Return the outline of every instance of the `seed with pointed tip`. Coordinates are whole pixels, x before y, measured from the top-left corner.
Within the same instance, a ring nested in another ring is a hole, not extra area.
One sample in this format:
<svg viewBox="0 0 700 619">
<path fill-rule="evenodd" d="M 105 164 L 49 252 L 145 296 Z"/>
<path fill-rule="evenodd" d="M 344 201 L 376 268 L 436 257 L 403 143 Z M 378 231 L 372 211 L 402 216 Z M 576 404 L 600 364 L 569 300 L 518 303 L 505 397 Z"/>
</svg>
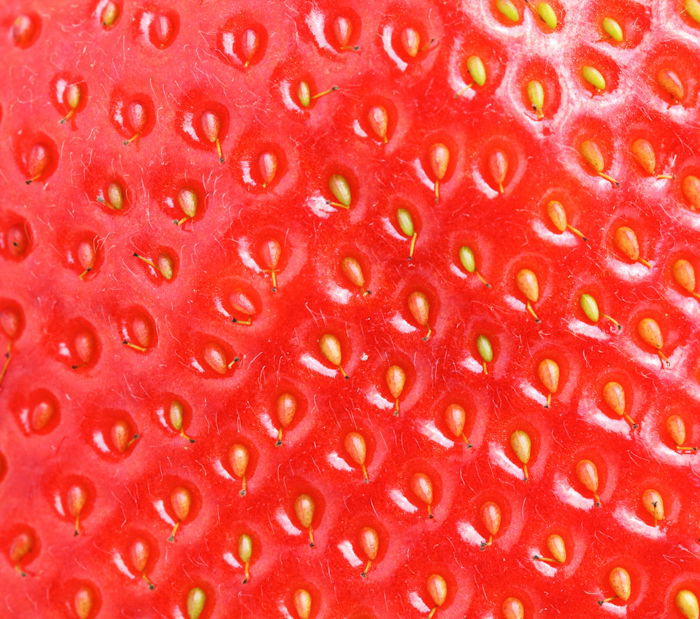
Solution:
<svg viewBox="0 0 700 619">
<path fill-rule="evenodd" d="M 114 25 L 119 17 L 119 8 L 114 2 L 110 0 L 105 5 L 102 11 L 101 15 L 100 20 L 104 27 L 108 28 Z"/>
<path fill-rule="evenodd" d="M 532 444 L 531 439 L 528 433 L 522 430 L 515 430 L 510 437 L 510 445 L 518 459 L 524 467 L 526 467 L 530 460 L 531 456 L 531 450 Z M 528 480 L 527 469 L 525 468 L 525 479 Z"/>
<path fill-rule="evenodd" d="M 543 110 L 545 98 L 544 87 L 540 81 L 536 80 L 530 80 L 527 85 L 527 93 L 528 99 L 532 108 L 536 113 L 538 118 L 543 118 Z"/>
<path fill-rule="evenodd" d="M 692 210 L 696 210 L 700 209 L 700 178 L 694 175 L 688 175 L 683 178 L 681 185 L 681 189 L 684 196 L 689 203 Z"/>
<path fill-rule="evenodd" d="M 700 25 L 700 0 L 684 0 L 684 10 L 687 15 L 696 22 Z"/>
<path fill-rule="evenodd" d="M 385 377 L 386 383 L 390 393 L 395 400 L 399 399 L 404 389 L 406 381 L 406 373 L 402 367 L 394 364 L 387 369 Z"/>
<path fill-rule="evenodd" d="M 661 495 L 656 489 L 646 489 L 642 495 L 642 504 L 645 510 L 651 515 L 654 520 L 655 527 L 659 522 L 665 519 L 664 501 Z"/>
<path fill-rule="evenodd" d="M 629 572 L 624 568 L 617 566 L 610 571 L 609 580 L 611 588 L 616 597 L 623 601 L 628 601 L 631 595 L 631 578 Z"/>
<path fill-rule="evenodd" d="M 502 517 L 502 513 L 498 504 L 492 501 L 488 501 L 481 505 L 481 519 L 484 526 L 491 537 L 497 535 L 500 529 Z"/>
<path fill-rule="evenodd" d="M 556 29 L 558 22 L 556 13 L 550 4 L 546 2 L 539 2 L 536 6 L 536 11 L 541 20 L 552 30 Z"/>
<path fill-rule="evenodd" d="M 619 226 L 614 233 L 614 241 L 616 246 L 630 261 L 635 262 L 639 261 L 646 266 L 648 266 L 648 261 L 640 259 L 640 251 L 638 239 L 636 233 L 632 228 L 625 226 Z"/>
<path fill-rule="evenodd" d="M 366 282 L 362 267 L 359 261 L 353 257 L 347 256 L 341 260 L 341 269 L 346 278 L 354 285 L 359 288 L 364 292 Z"/>
<path fill-rule="evenodd" d="M 444 417 L 446 425 L 452 434 L 457 438 L 463 437 L 466 443 L 468 443 L 466 436 L 464 436 L 464 430 L 466 422 L 466 412 L 464 408 L 458 404 L 453 403 L 446 406 L 444 413 Z"/>
<path fill-rule="evenodd" d="M 377 531 L 370 527 L 363 527 L 359 533 L 359 544 L 362 551 L 368 559 L 368 563 L 364 570 L 362 575 L 366 576 L 372 562 L 376 561 L 379 549 L 379 537 Z"/>
<path fill-rule="evenodd" d="M 244 533 L 239 536 L 238 543 L 238 555 L 240 559 L 243 563 L 249 563 L 251 559 L 253 551 L 253 540 L 249 535 Z"/>
<path fill-rule="evenodd" d="M 433 518 L 432 511 L 432 507 L 434 495 L 433 492 L 433 485 L 431 479 L 424 473 L 419 472 L 412 475 L 410 482 L 410 486 L 411 490 L 416 497 L 427 506 L 429 518 Z"/>
<path fill-rule="evenodd" d="M 507 155 L 501 150 L 495 150 L 490 155 L 488 159 L 488 165 L 489 171 L 498 188 L 500 194 L 504 194 L 504 185 L 508 170 L 508 162 Z"/>
<path fill-rule="evenodd" d="M 428 158 L 432 174 L 437 181 L 441 181 L 446 175 L 450 159 L 450 152 L 447 146 L 442 143 L 433 143 L 429 149 Z"/>
<path fill-rule="evenodd" d="M 405 27 L 400 34 L 400 41 L 404 51 L 410 58 L 415 58 L 420 50 L 421 38 L 419 33 L 413 27 Z"/>
<path fill-rule="evenodd" d="M 635 159 L 648 175 L 654 175 L 656 167 L 656 157 L 654 149 L 651 143 L 647 140 L 642 138 L 638 138 L 631 144 L 631 151 Z"/>
<path fill-rule="evenodd" d="M 674 279 L 681 288 L 699 298 L 700 296 L 695 292 L 696 280 L 695 270 L 692 264 L 688 260 L 682 259 L 678 259 L 673 265 L 672 270 Z"/>
<path fill-rule="evenodd" d="M 518 10 L 511 0 L 496 0 L 496 8 L 504 17 L 512 22 L 516 23 L 520 20 L 520 16 Z"/>
<path fill-rule="evenodd" d="M 585 293 L 580 296 L 579 302 L 581 309 L 589 320 L 594 323 L 598 323 L 600 316 L 600 311 L 596 300 L 592 295 Z"/>
<path fill-rule="evenodd" d="M 186 604 L 187 615 L 187 619 L 199 619 L 204 611 L 207 600 L 206 594 L 202 588 L 198 587 L 194 587 L 188 592 Z"/>
<path fill-rule="evenodd" d="M 89 586 L 83 585 L 76 590 L 73 599 L 73 608 L 78 619 L 88 619 L 92 612 L 94 606 L 95 596 L 93 591 Z"/>
<path fill-rule="evenodd" d="M 686 439 L 686 427 L 683 418 L 678 415 L 670 415 L 666 420 L 665 424 L 667 432 L 677 447 L 684 446 Z"/>
<path fill-rule="evenodd" d="M 685 619 L 700 619 L 700 606 L 696 594 L 692 591 L 688 589 L 681 589 L 676 594 L 674 600 L 676 607 Z M 697 21 L 700 23 L 700 3 L 698 9 Z"/>
<path fill-rule="evenodd" d="M 183 521 L 188 517 L 192 503 L 192 496 L 189 490 L 180 486 L 172 490 L 170 497 L 171 506 L 175 516 L 178 521 Z"/>
<path fill-rule="evenodd" d="M 310 87 L 307 81 L 302 80 L 299 84 L 297 90 L 297 97 L 300 104 L 304 107 L 310 107 L 311 99 Z"/>
<path fill-rule="evenodd" d="M 431 574 L 426 581 L 426 588 L 435 608 L 441 607 L 445 603 L 447 596 L 447 584 L 443 576 L 436 574 Z"/>
<path fill-rule="evenodd" d="M 276 415 L 279 423 L 282 428 L 286 428 L 293 422 L 298 406 L 297 398 L 291 393 L 286 392 L 279 395 L 276 401 L 275 408 Z"/>
<path fill-rule="evenodd" d="M 466 64 L 468 73 L 473 81 L 475 83 L 479 86 L 484 86 L 486 79 L 486 71 L 485 66 L 482 60 L 479 56 L 473 55 L 468 57 Z"/>
<path fill-rule="evenodd" d="M 638 322 L 637 329 L 640 338 L 647 344 L 658 351 L 660 351 L 664 344 L 663 336 L 660 328 L 656 320 L 647 317 L 642 319 Z"/>
<path fill-rule="evenodd" d="M 602 393 L 605 402 L 617 415 L 622 416 L 625 414 L 626 404 L 626 398 L 624 389 L 620 383 L 613 381 L 609 381 L 604 385 Z"/>
<path fill-rule="evenodd" d="M 331 192 L 338 204 L 347 209 L 350 207 L 352 201 L 352 197 L 349 183 L 345 177 L 339 174 L 332 174 L 329 178 L 328 186 Z"/>
<path fill-rule="evenodd" d="M 367 448 L 366 447 L 366 442 L 362 434 L 356 431 L 352 431 L 347 433 L 344 439 L 344 447 L 348 455 L 353 462 L 360 467 L 366 480 L 368 479 L 365 465 Z"/>
<path fill-rule="evenodd" d="M 602 91 L 606 89 L 606 80 L 599 70 L 589 65 L 584 65 L 581 70 L 581 74 L 584 80 L 592 86 L 598 91 Z"/>
<path fill-rule="evenodd" d="M 78 535 L 79 531 L 79 523 L 80 515 L 88 499 L 87 491 L 80 484 L 74 484 L 69 487 L 66 494 L 66 505 L 67 511 L 75 520 L 75 535 Z"/>
<path fill-rule="evenodd" d="M 557 562 L 562 564 L 566 562 L 566 547 L 564 539 L 559 534 L 550 534 L 547 539 L 546 542 L 547 547 L 552 556 Z"/>
<path fill-rule="evenodd" d="M 311 615 L 312 603 L 312 598 L 310 593 L 305 589 L 297 589 L 294 593 L 293 600 L 294 609 L 299 619 L 309 619 Z"/>
<path fill-rule="evenodd" d="M 577 462 L 575 469 L 577 478 L 584 487 L 592 493 L 597 504 L 601 504 L 598 495 L 599 479 L 597 467 L 590 459 L 582 459 Z"/>
<path fill-rule="evenodd" d="M 489 363 L 493 361 L 493 349 L 490 341 L 488 337 L 481 334 L 477 336 L 476 341 L 477 350 L 482 359 L 484 363 Z"/>
<path fill-rule="evenodd" d="M 413 220 L 410 211 L 404 208 L 398 208 L 396 211 L 396 217 L 399 228 L 404 235 L 408 237 L 412 237 L 415 233 L 415 228 Z"/>
<path fill-rule="evenodd" d="M 382 142 L 387 143 L 388 141 L 388 134 L 389 114 L 384 106 L 380 105 L 374 105 L 367 111 L 367 120 L 372 131 Z"/>
<path fill-rule="evenodd" d="M 603 18 L 601 24 L 602 28 L 607 35 L 612 39 L 617 42 L 622 42 L 624 39 L 624 32 L 621 26 L 618 21 L 611 17 L 607 16 Z"/>
<path fill-rule="evenodd" d="M 516 275 L 516 284 L 519 290 L 527 300 L 533 303 L 537 302 L 539 299 L 539 286 L 537 277 L 533 271 L 529 269 L 523 268 Z"/>
<path fill-rule="evenodd" d="M 229 452 L 229 464 L 234 475 L 242 480 L 241 494 L 246 494 L 246 484 L 245 482 L 247 470 L 250 460 L 250 453 L 247 447 L 236 442 L 231 448 Z"/>
<path fill-rule="evenodd" d="M 427 297 L 423 292 L 415 291 L 409 294 L 407 302 L 408 310 L 416 322 L 422 327 L 428 327 L 428 331 L 424 337 L 426 341 L 432 332 L 432 329 L 428 326 L 429 320 L 430 305 Z"/>
<path fill-rule="evenodd" d="M 671 69 L 665 68 L 658 71 L 656 78 L 659 85 L 662 89 L 666 91 L 675 102 L 680 102 L 685 97 L 685 89 L 682 81 L 678 74 Z"/>
<path fill-rule="evenodd" d="M 303 528 L 309 528 L 311 525 L 314 517 L 315 507 L 315 503 L 312 497 L 307 494 L 299 494 L 295 500 L 294 505 L 294 511 L 296 516 Z"/>
<path fill-rule="evenodd" d="M 336 336 L 327 333 L 322 335 L 319 341 L 319 345 L 321 352 L 328 361 L 333 365 L 340 368 L 342 361 L 342 351 L 340 341 Z"/>
<path fill-rule="evenodd" d="M 525 615 L 525 611 L 523 603 L 518 598 L 512 597 L 507 597 L 502 604 L 502 609 L 503 619 L 524 619 Z"/>
<path fill-rule="evenodd" d="M 579 146 L 579 151 L 582 157 L 598 175 L 612 183 L 612 184 L 619 187 L 619 183 L 614 179 L 604 173 L 605 165 L 605 160 L 601 150 L 597 143 L 591 140 L 584 140 Z"/>
</svg>

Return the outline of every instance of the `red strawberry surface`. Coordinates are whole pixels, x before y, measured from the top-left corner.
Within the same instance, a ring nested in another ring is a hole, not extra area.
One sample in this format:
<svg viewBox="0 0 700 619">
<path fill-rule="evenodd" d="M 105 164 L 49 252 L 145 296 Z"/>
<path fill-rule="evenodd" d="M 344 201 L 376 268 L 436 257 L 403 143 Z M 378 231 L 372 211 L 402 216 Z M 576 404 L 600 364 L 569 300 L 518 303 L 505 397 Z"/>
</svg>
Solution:
<svg viewBox="0 0 700 619">
<path fill-rule="evenodd" d="M 700 590 L 700 285 L 700 4 L 697 0 L 609 1 L 472 0 L 278 1 L 6 0 L 0 8 L 0 346 L 0 605 L 2 618 L 450 618 L 609 617 L 697 619 Z"/>
</svg>

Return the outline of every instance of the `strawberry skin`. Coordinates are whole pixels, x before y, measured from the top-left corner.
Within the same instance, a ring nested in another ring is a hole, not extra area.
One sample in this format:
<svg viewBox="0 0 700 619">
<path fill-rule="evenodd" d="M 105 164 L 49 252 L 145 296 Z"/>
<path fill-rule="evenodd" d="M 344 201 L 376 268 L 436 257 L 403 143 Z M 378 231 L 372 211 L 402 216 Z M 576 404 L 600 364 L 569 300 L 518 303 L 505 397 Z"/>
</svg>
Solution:
<svg viewBox="0 0 700 619">
<path fill-rule="evenodd" d="M 0 609 L 15 618 L 440 618 L 613 617 L 698 619 L 700 529 L 697 445 L 700 441 L 700 122 L 699 105 L 700 4 L 695 0 L 589 2 L 490 0 L 462 3 L 421 0 L 365 3 L 172 0 L 166 3 L 107 0 L 77 3 L 8 1 L 0 9 L 3 90 L 0 96 L 0 409 Z"/>
</svg>

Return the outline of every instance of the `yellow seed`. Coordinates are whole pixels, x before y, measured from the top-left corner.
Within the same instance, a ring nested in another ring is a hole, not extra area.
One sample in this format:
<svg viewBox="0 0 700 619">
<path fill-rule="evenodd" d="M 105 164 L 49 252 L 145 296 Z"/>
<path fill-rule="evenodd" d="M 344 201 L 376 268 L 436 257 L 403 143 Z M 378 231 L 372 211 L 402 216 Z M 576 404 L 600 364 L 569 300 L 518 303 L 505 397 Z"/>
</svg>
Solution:
<svg viewBox="0 0 700 619">
<path fill-rule="evenodd" d="M 428 155 L 431 170 L 435 178 L 439 181 L 443 179 L 447 172 L 450 158 L 450 152 L 447 146 L 442 143 L 436 143 L 431 145 Z"/>
<path fill-rule="evenodd" d="M 605 166 L 603 155 L 596 143 L 589 140 L 582 142 L 579 148 L 581 155 L 592 168 L 598 173 L 602 172 Z"/>
<path fill-rule="evenodd" d="M 538 302 L 539 296 L 539 286 L 537 277 L 532 270 L 523 268 L 516 275 L 516 284 L 521 293 L 525 296 L 526 299 L 532 303 Z"/>
<path fill-rule="evenodd" d="M 407 209 L 401 208 L 397 208 L 396 214 L 397 222 L 401 231 L 404 235 L 408 237 L 412 237 L 415 232 L 415 228 L 414 223 L 412 217 L 410 213 Z"/>
<path fill-rule="evenodd" d="M 685 197 L 690 204 L 692 210 L 696 210 L 700 209 L 700 178 L 694 175 L 687 175 L 682 181 L 681 188 Z"/>
<path fill-rule="evenodd" d="M 169 255 L 165 254 L 159 254 L 156 262 L 157 270 L 162 274 L 163 278 L 169 281 L 173 278 L 175 268 L 173 259 Z"/>
<path fill-rule="evenodd" d="M 322 353 L 331 364 L 335 366 L 340 366 L 342 361 L 342 351 L 340 342 L 337 337 L 331 334 L 325 334 L 321 336 L 319 343 L 320 349 Z"/>
<path fill-rule="evenodd" d="M 467 272 L 472 273 L 476 270 L 475 257 L 473 252 L 470 247 L 466 246 L 461 246 L 459 252 L 459 259 L 462 266 Z"/>
<path fill-rule="evenodd" d="M 301 81 L 298 86 L 297 93 L 297 97 L 300 103 L 304 107 L 309 107 L 311 101 L 311 97 L 309 84 L 305 81 Z"/>
<path fill-rule="evenodd" d="M 508 597 L 503 601 L 502 607 L 503 619 L 524 619 L 525 615 L 525 611 L 523 603 L 518 598 L 512 597 Z"/>
<path fill-rule="evenodd" d="M 342 259 L 341 266 L 343 273 L 352 284 L 360 288 L 364 289 L 366 281 L 360 262 L 352 256 L 347 256 Z"/>
<path fill-rule="evenodd" d="M 620 383 L 613 381 L 608 381 L 603 388 L 603 398 L 606 403 L 617 415 L 622 416 L 624 415 L 626 407 L 626 398 L 624 389 Z"/>
<path fill-rule="evenodd" d="M 311 615 L 312 601 L 311 595 L 306 589 L 297 589 L 294 593 L 293 598 L 294 608 L 299 619 L 309 619 Z"/>
<path fill-rule="evenodd" d="M 629 600 L 631 593 L 631 578 L 629 572 L 625 569 L 621 567 L 614 567 L 609 574 L 609 581 L 613 592 L 620 600 L 625 601 Z"/>
<path fill-rule="evenodd" d="M 557 27 L 558 23 L 557 16 L 554 10 L 550 4 L 546 2 L 541 2 L 537 4 L 536 9 L 537 14 L 548 27 L 553 30 Z"/>
<path fill-rule="evenodd" d="M 240 560 L 244 563 L 249 563 L 251 559 L 253 550 L 253 542 L 251 537 L 247 534 L 241 534 L 238 541 L 238 553 Z"/>
<path fill-rule="evenodd" d="M 672 270 L 674 279 L 678 285 L 691 294 L 695 294 L 696 279 L 694 267 L 688 260 L 682 259 L 678 259 L 674 264 Z"/>
<path fill-rule="evenodd" d="M 409 311 L 416 322 L 423 327 L 427 327 L 429 322 L 429 316 L 430 306 L 429 301 L 426 295 L 419 291 L 414 291 L 409 295 L 407 303 Z M 431 332 L 429 327 L 425 340 L 429 337 Z"/>
<path fill-rule="evenodd" d="M 630 260 L 634 262 L 638 261 L 640 256 L 639 244 L 635 231 L 626 226 L 621 226 L 616 229 L 614 235 L 615 246 Z"/>
<path fill-rule="evenodd" d="M 563 205 L 558 200 L 552 200 L 547 205 L 547 214 L 555 228 L 562 234 L 567 228 L 567 216 Z"/>
<path fill-rule="evenodd" d="M 179 191 L 177 197 L 178 204 L 183 212 L 187 217 L 192 218 L 196 215 L 198 203 L 198 197 L 195 191 L 186 188 Z"/>
<path fill-rule="evenodd" d="M 496 5 L 496 9 L 507 19 L 515 23 L 519 21 L 520 17 L 519 13 L 516 7 L 511 0 L 497 0 Z"/>
<path fill-rule="evenodd" d="M 537 80 L 530 80 L 527 85 L 527 93 L 529 102 L 539 118 L 543 118 L 543 110 L 545 94 L 543 84 Z"/>
<path fill-rule="evenodd" d="M 543 359 L 538 366 L 538 376 L 540 381 L 547 391 L 553 394 L 557 392 L 559 384 L 560 372 L 558 364 L 554 361 L 550 359 Z"/>
<path fill-rule="evenodd" d="M 653 517 L 655 526 L 660 521 L 665 520 L 665 512 L 663 499 L 659 492 L 653 489 L 647 489 L 643 492 L 642 499 L 642 503 L 646 511 Z"/>
<path fill-rule="evenodd" d="M 477 336 L 476 343 L 477 349 L 484 362 L 489 363 L 493 361 L 493 349 L 490 340 L 484 335 L 481 334 Z"/>
<path fill-rule="evenodd" d="M 557 562 L 562 564 L 566 562 L 566 547 L 564 539 L 559 534 L 552 534 L 548 536 L 546 543 L 548 549 L 552 556 Z"/>
<path fill-rule="evenodd" d="M 510 444 L 517 458 L 523 465 L 527 465 L 529 463 L 531 455 L 531 438 L 524 430 L 515 430 L 510 437 Z"/>
<path fill-rule="evenodd" d="M 644 318 L 638 322 L 637 329 L 638 333 L 641 339 L 650 346 L 658 350 L 660 350 L 663 346 L 664 342 L 662 333 L 658 324 L 653 318 Z"/>
<path fill-rule="evenodd" d="M 406 381 L 406 373 L 399 365 L 392 365 L 387 369 L 385 378 L 390 393 L 395 400 L 401 397 Z"/>
<path fill-rule="evenodd" d="M 643 138 L 639 138 L 634 141 L 631 146 L 631 151 L 636 160 L 643 169 L 650 175 L 654 175 L 656 166 L 656 157 L 653 147 L 650 142 Z"/>
<path fill-rule="evenodd" d="M 599 70 L 589 65 L 584 65 L 581 70 L 581 74 L 584 80 L 594 87 L 597 91 L 602 91 L 606 89 L 606 80 Z"/>
<path fill-rule="evenodd" d="M 366 442 L 363 436 L 359 432 L 353 431 L 347 434 L 344 439 L 344 447 L 353 462 L 359 466 L 360 466 L 365 477 L 367 480 L 367 474 L 365 466 L 366 456 Z"/>
<path fill-rule="evenodd" d="M 370 561 L 374 561 L 378 555 L 379 547 L 379 537 L 377 531 L 370 527 L 363 527 L 360 531 L 359 537 L 360 545 L 364 553 Z"/>
<path fill-rule="evenodd" d="M 667 418 L 665 423 L 667 432 L 673 441 L 677 446 L 683 446 L 686 440 L 686 429 L 684 420 L 678 415 L 672 415 Z"/>
<path fill-rule="evenodd" d="M 349 184 L 345 177 L 339 174 L 332 174 L 329 179 L 329 189 L 336 200 L 345 208 L 349 208 L 352 200 L 351 192 Z"/>
<path fill-rule="evenodd" d="M 389 118 L 388 113 L 385 107 L 380 105 L 377 105 L 370 108 L 367 115 L 368 121 L 371 129 L 379 139 L 380 139 L 385 143 L 389 142 L 387 137 Z"/>
<path fill-rule="evenodd" d="M 235 476 L 242 478 L 245 476 L 250 458 L 249 450 L 243 445 L 237 443 L 232 446 L 229 455 L 229 461 L 231 465 L 231 468 Z"/>
<path fill-rule="evenodd" d="M 492 501 L 488 501 L 481 506 L 481 516 L 484 526 L 491 536 L 495 536 L 499 532 L 502 518 L 502 513 L 499 505 Z"/>
<path fill-rule="evenodd" d="M 605 17 L 602 21 L 602 27 L 606 34 L 616 42 L 622 42 L 624 39 L 624 33 L 622 28 L 618 21 L 613 18 L 609 17 Z"/>
<path fill-rule="evenodd" d="M 429 517 L 432 517 L 431 507 L 433 502 L 433 487 L 431 479 L 425 473 L 415 473 L 411 479 L 410 486 L 413 493 L 419 500 L 427 505 Z"/>
<path fill-rule="evenodd" d="M 475 55 L 469 57 L 467 60 L 467 69 L 471 78 L 477 85 L 482 86 L 485 84 L 486 78 L 486 72 L 484 64 L 480 57 Z"/>
<path fill-rule="evenodd" d="M 315 501 L 307 494 L 300 494 L 296 499 L 294 505 L 295 514 L 303 528 L 308 529 L 311 525 L 313 521 L 315 509 Z"/>
<path fill-rule="evenodd" d="M 401 33 L 400 38 L 404 50 L 409 57 L 414 58 L 418 55 L 420 48 L 421 38 L 419 33 L 413 27 L 405 27 Z"/>
<path fill-rule="evenodd" d="M 661 88 L 665 90 L 676 103 L 684 99 L 685 91 L 683 83 L 677 73 L 670 69 L 661 69 L 657 74 L 657 82 Z"/>
<path fill-rule="evenodd" d="M 581 295 L 579 300 L 581 308 L 590 321 L 596 323 L 599 321 L 600 314 L 598 305 L 596 299 L 590 294 L 585 293 Z"/>
<path fill-rule="evenodd" d="M 675 597 L 675 603 L 676 607 L 685 619 L 700 619 L 700 607 L 697 596 L 693 591 L 687 589 L 683 589 L 678 591 Z M 700 4 L 698 4 L 698 11 L 697 20 L 700 24 Z"/>
<path fill-rule="evenodd" d="M 684 10 L 686 14 L 699 24 L 700 24 L 700 0 L 684 0 Z M 696 608 L 697 606 L 697 600 L 696 602 Z"/>
<path fill-rule="evenodd" d="M 101 17 L 101 21 L 104 26 L 108 28 L 114 25 L 117 20 L 119 16 L 119 8 L 113 1 L 109 1 L 105 6 L 102 12 Z"/>
<path fill-rule="evenodd" d="M 444 415 L 445 422 L 452 434 L 457 438 L 462 437 L 464 432 L 464 428 L 466 423 L 466 411 L 462 406 L 452 403 L 445 408 Z"/>
<path fill-rule="evenodd" d="M 88 619 L 92 613 L 94 602 L 94 595 L 91 589 L 86 586 L 81 586 L 75 593 L 73 601 L 73 608 L 78 619 Z"/>
<path fill-rule="evenodd" d="M 598 471 L 596 465 L 590 460 L 584 459 L 577 462 L 576 467 L 576 473 L 577 477 L 583 486 L 593 494 L 596 504 L 600 502 L 597 495 L 599 483 Z"/>
<path fill-rule="evenodd" d="M 199 619 L 203 612 L 205 607 L 207 598 L 204 590 L 199 587 L 194 587 L 188 593 L 186 606 L 188 619 Z"/>
<path fill-rule="evenodd" d="M 435 606 L 436 607 L 441 607 L 445 602 L 447 595 L 447 584 L 444 578 L 438 574 L 433 574 L 428 577 L 426 585 L 427 591 Z"/>
<path fill-rule="evenodd" d="M 124 205 L 124 192 L 120 184 L 116 182 L 111 182 L 108 186 L 106 191 L 107 201 L 112 209 L 117 210 L 121 210 Z"/>
</svg>

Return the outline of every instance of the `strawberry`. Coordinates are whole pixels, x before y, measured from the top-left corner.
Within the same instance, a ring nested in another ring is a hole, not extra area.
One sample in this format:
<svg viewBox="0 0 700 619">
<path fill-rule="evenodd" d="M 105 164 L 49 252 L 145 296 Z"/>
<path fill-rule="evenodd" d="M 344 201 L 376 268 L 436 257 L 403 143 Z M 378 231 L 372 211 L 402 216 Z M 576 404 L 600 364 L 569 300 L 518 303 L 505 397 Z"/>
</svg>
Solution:
<svg viewBox="0 0 700 619">
<path fill-rule="evenodd" d="M 462 4 L 436 0 L 226 2 L 104 0 L 74 3 L 7 1 L 0 9 L 2 37 L 0 264 L 0 425 L 0 598 L 4 615 L 19 618 L 439 618 L 614 617 L 699 619 L 700 515 L 697 508 L 700 389 L 700 227 L 699 4 L 697 0 L 634 1 L 482 0 Z"/>
</svg>

